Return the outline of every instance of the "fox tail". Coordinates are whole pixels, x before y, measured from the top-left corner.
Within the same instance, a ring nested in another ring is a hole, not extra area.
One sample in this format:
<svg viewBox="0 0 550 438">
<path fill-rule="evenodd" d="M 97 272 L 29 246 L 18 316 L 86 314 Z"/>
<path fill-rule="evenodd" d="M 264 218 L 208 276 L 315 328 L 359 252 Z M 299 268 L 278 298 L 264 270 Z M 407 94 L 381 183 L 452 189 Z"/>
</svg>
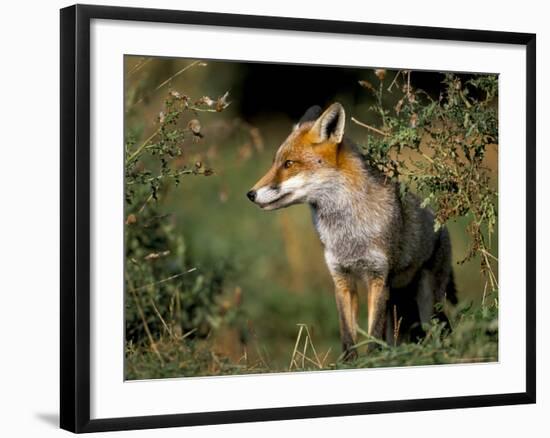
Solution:
<svg viewBox="0 0 550 438">
<path fill-rule="evenodd" d="M 446 290 L 446 297 L 449 302 L 455 306 L 458 302 L 457 293 L 453 270 L 451 270 L 449 281 Z"/>
</svg>

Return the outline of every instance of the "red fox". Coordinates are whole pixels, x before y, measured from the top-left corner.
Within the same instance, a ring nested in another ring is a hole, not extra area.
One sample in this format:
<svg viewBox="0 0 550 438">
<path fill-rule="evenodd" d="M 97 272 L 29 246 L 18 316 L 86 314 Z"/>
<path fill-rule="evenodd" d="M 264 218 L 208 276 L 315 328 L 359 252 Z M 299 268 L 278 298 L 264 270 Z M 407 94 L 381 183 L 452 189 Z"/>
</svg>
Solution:
<svg viewBox="0 0 550 438">
<path fill-rule="evenodd" d="M 358 301 L 357 282 L 364 282 L 367 288 L 368 334 L 391 343 L 395 342 L 394 324 L 399 321 L 400 341 L 422 335 L 421 324 L 429 322 L 434 316 L 450 324 L 442 309 L 445 298 L 456 304 L 456 292 L 451 262 L 451 245 L 448 232 L 445 226 L 434 232 L 434 214 L 427 208 L 423 208 L 418 197 L 410 192 L 401 197 L 397 184 L 369 165 L 355 144 L 345 136 L 345 112 L 342 104 L 334 103 L 323 112 L 319 106 L 310 107 L 277 151 L 272 166 L 247 194 L 248 198 L 264 210 L 273 210 L 301 203 L 309 203 L 314 224 L 324 248 L 325 260 L 334 282 L 343 353 L 346 360 L 356 358 Z M 367 351 L 374 349 L 374 343 L 368 343 Z"/>
</svg>

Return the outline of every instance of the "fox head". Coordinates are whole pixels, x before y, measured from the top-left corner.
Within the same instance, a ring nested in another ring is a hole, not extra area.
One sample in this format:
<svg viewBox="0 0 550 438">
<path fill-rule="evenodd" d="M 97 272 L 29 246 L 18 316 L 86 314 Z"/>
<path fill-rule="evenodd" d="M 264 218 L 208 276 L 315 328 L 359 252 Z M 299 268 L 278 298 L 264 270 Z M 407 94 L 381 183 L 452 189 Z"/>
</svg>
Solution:
<svg viewBox="0 0 550 438">
<path fill-rule="evenodd" d="M 273 210 L 300 203 L 314 203 L 329 191 L 333 177 L 338 170 L 338 149 L 343 140 L 345 123 L 345 111 L 340 103 L 333 103 L 323 112 L 319 106 L 312 107 L 305 113 L 288 137 L 277 150 L 271 167 L 247 194 L 248 198 L 264 210 Z"/>
</svg>

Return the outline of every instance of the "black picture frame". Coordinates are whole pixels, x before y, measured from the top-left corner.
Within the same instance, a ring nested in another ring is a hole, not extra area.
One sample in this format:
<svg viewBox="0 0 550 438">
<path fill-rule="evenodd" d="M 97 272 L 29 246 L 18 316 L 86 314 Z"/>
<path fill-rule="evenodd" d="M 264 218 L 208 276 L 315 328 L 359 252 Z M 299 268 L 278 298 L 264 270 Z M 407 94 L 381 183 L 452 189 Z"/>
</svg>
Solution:
<svg viewBox="0 0 550 438">
<path fill-rule="evenodd" d="M 536 403 L 535 277 L 536 253 L 535 217 L 536 101 L 536 34 L 335 21 L 282 17 L 274 17 L 103 6 L 76 5 L 61 9 L 60 31 L 61 145 L 61 273 L 60 427 L 76 433 L 261 421 L 413 411 Z M 90 155 L 90 23 L 92 19 L 120 20 L 268 29 L 430 39 L 465 42 L 482 42 L 521 45 L 526 47 L 526 121 L 527 170 L 526 285 L 526 391 L 515 393 L 342 404 L 194 413 L 117 418 L 90 419 Z"/>
</svg>

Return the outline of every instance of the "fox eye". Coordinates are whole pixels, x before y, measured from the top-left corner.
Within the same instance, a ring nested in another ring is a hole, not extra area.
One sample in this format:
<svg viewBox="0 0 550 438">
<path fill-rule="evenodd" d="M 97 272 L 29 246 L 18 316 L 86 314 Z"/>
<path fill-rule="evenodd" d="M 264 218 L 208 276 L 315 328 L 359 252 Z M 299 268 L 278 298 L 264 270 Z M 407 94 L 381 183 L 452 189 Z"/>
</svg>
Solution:
<svg viewBox="0 0 550 438">
<path fill-rule="evenodd" d="M 286 160 L 283 165 L 285 169 L 287 169 L 291 167 L 294 163 L 294 161 L 290 160 Z"/>
</svg>

